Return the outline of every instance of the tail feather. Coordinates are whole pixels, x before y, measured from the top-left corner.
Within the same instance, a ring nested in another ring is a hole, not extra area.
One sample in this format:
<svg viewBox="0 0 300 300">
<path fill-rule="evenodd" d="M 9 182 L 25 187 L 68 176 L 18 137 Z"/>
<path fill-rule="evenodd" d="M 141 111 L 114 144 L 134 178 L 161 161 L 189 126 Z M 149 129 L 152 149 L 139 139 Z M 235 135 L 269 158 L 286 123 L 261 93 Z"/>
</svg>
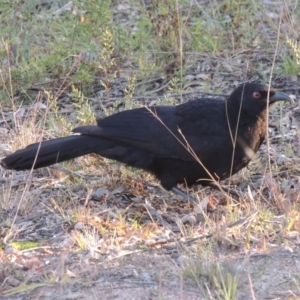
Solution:
<svg viewBox="0 0 300 300">
<path fill-rule="evenodd" d="M 39 143 L 32 144 L 25 148 L 17 151 L 1 160 L 1 164 L 4 168 L 18 170 L 35 169 L 48 166 L 56 163 L 61 162 L 87 154 L 95 152 L 99 145 L 99 139 L 93 137 L 81 135 L 72 135 L 74 136 L 69 136 L 46 141 Z"/>
</svg>

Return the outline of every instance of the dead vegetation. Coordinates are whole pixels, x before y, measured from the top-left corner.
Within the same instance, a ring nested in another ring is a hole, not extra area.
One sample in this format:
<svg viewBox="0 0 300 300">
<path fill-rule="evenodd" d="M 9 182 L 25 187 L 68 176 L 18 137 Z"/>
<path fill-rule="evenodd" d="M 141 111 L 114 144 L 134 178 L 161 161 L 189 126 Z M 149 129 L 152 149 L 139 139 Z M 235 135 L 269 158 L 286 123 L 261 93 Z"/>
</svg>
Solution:
<svg viewBox="0 0 300 300">
<path fill-rule="evenodd" d="M 1 22 L 0 78 L 1 82 L 1 156 L 33 142 L 67 134 L 77 125 L 94 123 L 94 119 L 122 110 L 145 105 L 165 104 L 174 105 L 200 96 L 227 95 L 239 83 L 247 80 L 264 82 L 296 97 L 295 103 L 287 106 L 278 106 L 270 112 L 269 141 L 262 146 L 257 160 L 232 178 L 230 183 L 241 195 L 238 200 L 218 191 L 197 187 L 189 192 L 208 205 L 201 209 L 163 190 L 151 175 L 92 155 L 49 168 L 30 172 L 15 172 L 0 170 L 2 194 L 0 199 L 0 292 L 3 299 L 147 299 L 294 299 L 300 295 L 299 264 L 299 125 L 300 119 L 298 97 L 300 89 L 297 42 L 299 29 L 299 4 L 293 1 L 172 1 L 50 1 L 8 1 L 0 8 Z"/>
</svg>

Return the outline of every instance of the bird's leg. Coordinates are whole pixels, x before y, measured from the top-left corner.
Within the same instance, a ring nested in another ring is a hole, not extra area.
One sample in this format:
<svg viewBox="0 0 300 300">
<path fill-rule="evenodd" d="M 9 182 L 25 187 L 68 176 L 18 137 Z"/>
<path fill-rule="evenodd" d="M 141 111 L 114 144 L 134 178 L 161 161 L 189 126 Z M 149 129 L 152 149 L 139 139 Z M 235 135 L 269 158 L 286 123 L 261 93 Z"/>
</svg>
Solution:
<svg viewBox="0 0 300 300">
<path fill-rule="evenodd" d="M 180 189 L 176 187 L 173 187 L 171 190 L 176 194 L 182 197 L 188 201 L 192 203 L 197 203 L 197 200 L 193 197 L 189 195 Z"/>
<path fill-rule="evenodd" d="M 223 191 L 236 198 L 240 198 L 240 196 L 238 192 L 232 189 L 228 188 L 225 187 L 218 184 L 212 183 L 210 183 L 209 186 L 210 187 L 214 189 L 220 190 L 221 192 Z"/>
</svg>

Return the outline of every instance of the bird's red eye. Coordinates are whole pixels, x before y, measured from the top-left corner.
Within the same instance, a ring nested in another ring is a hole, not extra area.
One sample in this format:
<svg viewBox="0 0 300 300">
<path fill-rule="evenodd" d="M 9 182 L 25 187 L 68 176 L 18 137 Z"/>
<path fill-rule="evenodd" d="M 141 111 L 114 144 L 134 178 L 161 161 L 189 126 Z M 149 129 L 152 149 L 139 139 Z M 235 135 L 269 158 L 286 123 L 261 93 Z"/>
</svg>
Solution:
<svg viewBox="0 0 300 300">
<path fill-rule="evenodd" d="M 262 95 L 258 92 L 254 92 L 253 95 L 254 98 L 260 98 L 261 96 Z"/>
</svg>

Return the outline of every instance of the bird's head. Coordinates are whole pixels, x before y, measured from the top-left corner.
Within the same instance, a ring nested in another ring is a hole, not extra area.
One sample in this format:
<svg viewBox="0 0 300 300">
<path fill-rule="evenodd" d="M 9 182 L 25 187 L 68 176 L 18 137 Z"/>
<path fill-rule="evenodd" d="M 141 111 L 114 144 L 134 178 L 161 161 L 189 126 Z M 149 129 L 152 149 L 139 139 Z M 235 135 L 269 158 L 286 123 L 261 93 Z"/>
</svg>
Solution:
<svg viewBox="0 0 300 300">
<path fill-rule="evenodd" d="M 265 110 L 268 104 L 270 105 L 278 101 L 291 101 L 291 99 L 286 93 L 276 91 L 272 89 L 265 85 L 256 83 L 244 83 L 234 90 L 227 100 L 228 103 L 232 104 L 236 107 L 242 112 L 244 112 L 250 115 L 258 115 Z"/>
</svg>

